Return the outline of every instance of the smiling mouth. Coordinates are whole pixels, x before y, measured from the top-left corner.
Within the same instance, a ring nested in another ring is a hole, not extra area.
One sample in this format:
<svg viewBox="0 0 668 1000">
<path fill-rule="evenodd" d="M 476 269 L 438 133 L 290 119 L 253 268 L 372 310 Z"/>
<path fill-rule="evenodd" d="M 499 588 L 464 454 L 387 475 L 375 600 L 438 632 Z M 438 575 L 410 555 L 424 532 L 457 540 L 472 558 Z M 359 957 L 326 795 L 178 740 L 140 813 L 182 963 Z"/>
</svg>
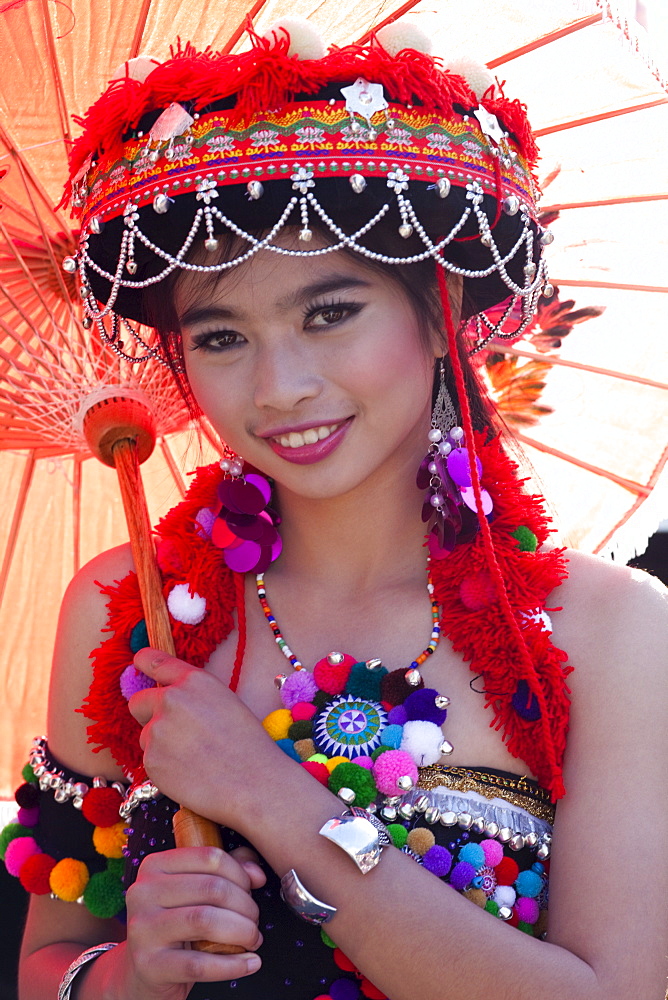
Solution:
<svg viewBox="0 0 668 1000">
<path fill-rule="evenodd" d="M 342 426 L 345 421 L 341 421 L 334 424 L 317 426 L 300 432 L 295 431 L 273 438 L 282 447 L 287 448 L 296 449 L 315 444 L 328 438 L 335 431 Z"/>
</svg>

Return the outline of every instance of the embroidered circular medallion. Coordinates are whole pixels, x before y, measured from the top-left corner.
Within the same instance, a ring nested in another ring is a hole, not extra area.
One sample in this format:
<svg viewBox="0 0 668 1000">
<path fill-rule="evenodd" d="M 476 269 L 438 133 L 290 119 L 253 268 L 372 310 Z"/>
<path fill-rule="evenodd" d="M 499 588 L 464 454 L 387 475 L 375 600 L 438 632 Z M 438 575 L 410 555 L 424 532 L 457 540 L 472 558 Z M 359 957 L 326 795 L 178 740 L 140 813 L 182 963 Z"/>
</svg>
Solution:
<svg viewBox="0 0 668 1000">
<path fill-rule="evenodd" d="M 380 745 L 382 733 L 387 723 L 387 715 L 379 703 L 364 699 L 360 699 L 349 695 L 338 697 L 327 703 L 314 720 L 313 739 L 318 750 L 330 756 L 344 756 L 350 759 L 363 755 L 369 755 Z"/>
</svg>

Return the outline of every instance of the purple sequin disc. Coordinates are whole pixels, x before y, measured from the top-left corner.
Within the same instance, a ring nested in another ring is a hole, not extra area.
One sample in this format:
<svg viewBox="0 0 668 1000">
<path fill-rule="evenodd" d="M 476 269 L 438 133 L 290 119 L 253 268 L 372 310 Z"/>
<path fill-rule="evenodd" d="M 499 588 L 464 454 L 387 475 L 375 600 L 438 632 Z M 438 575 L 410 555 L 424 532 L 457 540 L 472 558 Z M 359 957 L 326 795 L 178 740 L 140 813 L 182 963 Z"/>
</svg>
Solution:
<svg viewBox="0 0 668 1000">
<path fill-rule="evenodd" d="M 462 488 L 461 493 L 462 499 L 467 506 L 474 512 L 477 510 L 473 487 L 467 488 Z M 491 496 L 485 489 L 481 489 L 482 511 L 484 515 L 491 514 L 493 507 L 493 502 Z"/>
<path fill-rule="evenodd" d="M 453 480 L 461 487 L 470 487 L 472 484 L 472 480 L 470 464 L 470 456 L 468 450 L 464 448 L 459 448 L 451 452 L 447 457 L 447 465 L 448 471 Z M 476 464 L 479 478 L 482 474 L 482 464 L 476 456 Z"/>
</svg>

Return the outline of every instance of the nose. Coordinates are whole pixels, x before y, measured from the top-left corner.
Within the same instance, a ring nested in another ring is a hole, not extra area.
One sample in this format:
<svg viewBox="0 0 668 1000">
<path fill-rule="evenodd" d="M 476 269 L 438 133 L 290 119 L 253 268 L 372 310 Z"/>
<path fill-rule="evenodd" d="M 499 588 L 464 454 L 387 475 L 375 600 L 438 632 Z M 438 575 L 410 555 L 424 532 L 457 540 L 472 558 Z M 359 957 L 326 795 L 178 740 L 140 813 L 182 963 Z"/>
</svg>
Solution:
<svg viewBox="0 0 668 1000">
<path fill-rule="evenodd" d="M 254 375 L 254 401 L 257 408 L 285 413 L 290 413 L 307 401 L 315 399 L 322 391 L 323 379 L 318 370 L 311 352 L 301 339 L 290 333 L 280 336 L 266 337 L 256 356 L 256 365 Z"/>
</svg>

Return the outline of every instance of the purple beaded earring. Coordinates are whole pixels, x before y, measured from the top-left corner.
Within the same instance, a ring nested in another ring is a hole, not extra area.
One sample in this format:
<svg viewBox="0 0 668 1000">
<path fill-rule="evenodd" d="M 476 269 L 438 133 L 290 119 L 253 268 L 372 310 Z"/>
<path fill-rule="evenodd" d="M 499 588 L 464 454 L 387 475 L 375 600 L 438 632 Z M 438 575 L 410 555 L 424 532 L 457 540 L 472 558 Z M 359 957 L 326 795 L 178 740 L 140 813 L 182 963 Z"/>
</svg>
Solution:
<svg viewBox="0 0 668 1000">
<path fill-rule="evenodd" d="M 470 454 L 464 443 L 464 431 L 456 424 L 457 416 L 445 382 L 445 369 L 444 358 L 440 358 L 439 387 L 432 414 L 428 451 L 419 468 L 416 481 L 419 489 L 426 491 L 421 517 L 428 526 L 428 545 L 431 558 L 444 558 L 452 552 L 457 542 L 473 536 L 478 528 L 470 467 Z M 492 501 L 488 492 L 482 489 L 483 512 L 486 516 L 492 512 Z M 481 461 L 476 457 L 478 472 L 482 475 Z"/>
<path fill-rule="evenodd" d="M 226 456 L 220 463 L 225 476 L 217 489 L 221 506 L 211 527 L 211 541 L 223 551 L 225 563 L 233 571 L 241 573 L 249 572 L 262 573 L 280 556 L 282 541 L 276 527 L 279 522 L 278 515 L 269 506 L 271 499 L 271 485 L 265 477 L 255 472 L 244 473 L 243 459 L 239 456 Z"/>
</svg>

